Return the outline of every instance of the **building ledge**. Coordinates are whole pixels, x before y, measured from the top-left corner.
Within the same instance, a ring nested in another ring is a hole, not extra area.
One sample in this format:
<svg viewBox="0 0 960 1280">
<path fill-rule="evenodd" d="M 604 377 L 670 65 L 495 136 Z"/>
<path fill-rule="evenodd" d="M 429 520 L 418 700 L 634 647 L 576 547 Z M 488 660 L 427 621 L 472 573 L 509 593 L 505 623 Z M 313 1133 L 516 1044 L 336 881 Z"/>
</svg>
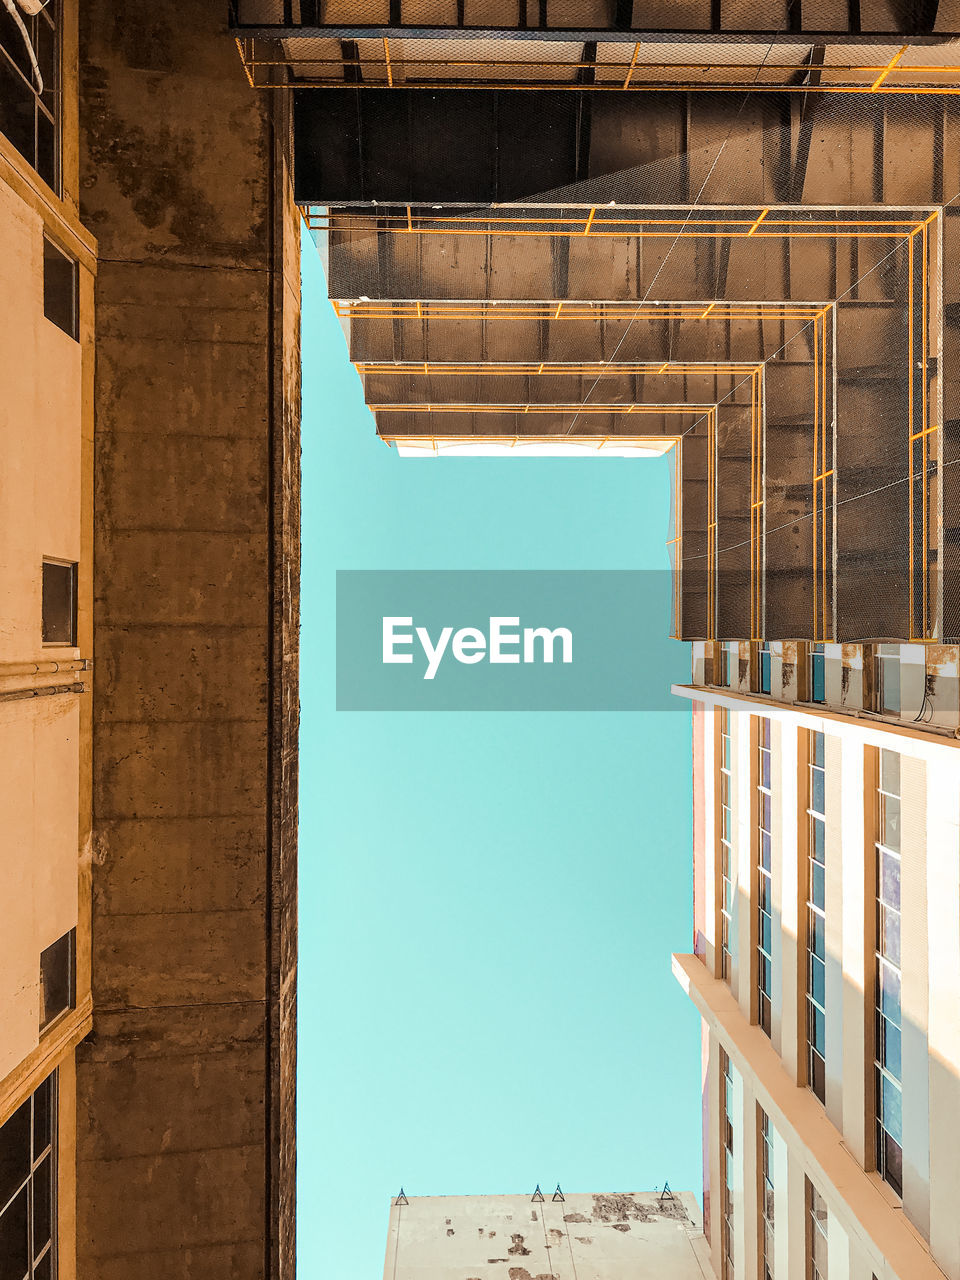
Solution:
<svg viewBox="0 0 960 1280">
<path fill-rule="evenodd" d="M 759 1027 L 748 1023 L 727 984 L 711 976 L 698 956 L 674 954 L 672 961 L 673 973 L 742 1076 L 749 1081 L 763 1109 L 800 1159 L 807 1177 L 827 1199 L 830 1209 L 849 1236 L 858 1239 L 880 1269 L 881 1261 L 898 1280 L 944 1280 L 944 1273 L 936 1264 L 927 1246 L 898 1205 L 890 1204 L 886 1188 L 877 1175 L 862 1168 L 813 1094 L 806 1088 L 797 1086 L 786 1072 L 776 1051 Z"/>
<path fill-rule="evenodd" d="M 772 719 L 790 720 L 804 727 L 821 730 L 830 725 L 826 731 L 871 745 L 891 747 L 890 737 L 896 737 L 917 745 L 905 749 L 908 753 L 924 757 L 930 753 L 955 752 L 960 748 L 960 740 L 950 728 L 920 728 L 910 723 L 888 719 L 869 712 L 838 711 L 819 704 L 777 701 L 766 695 L 746 693 L 724 687 L 675 683 L 670 689 L 674 695 L 714 706 L 726 706 L 734 709 L 746 707 Z"/>
</svg>

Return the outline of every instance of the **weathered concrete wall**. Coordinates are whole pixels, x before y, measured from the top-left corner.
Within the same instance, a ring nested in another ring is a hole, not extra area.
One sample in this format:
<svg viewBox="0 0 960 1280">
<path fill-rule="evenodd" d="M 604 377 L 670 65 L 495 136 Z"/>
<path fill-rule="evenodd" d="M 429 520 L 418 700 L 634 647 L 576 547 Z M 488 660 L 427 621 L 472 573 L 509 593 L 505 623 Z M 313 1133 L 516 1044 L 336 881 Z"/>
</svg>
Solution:
<svg viewBox="0 0 960 1280">
<path fill-rule="evenodd" d="M 95 706 L 94 1031 L 78 1059 L 78 1273 L 84 1280 L 288 1277 L 293 1274 L 299 380 L 298 224 L 289 198 L 283 101 L 250 91 L 226 27 L 226 7 L 194 0 L 151 7 L 91 0 L 81 16 L 83 218 L 99 238 L 103 265 L 97 283 L 95 628 L 99 662 Z"/>
</svg>

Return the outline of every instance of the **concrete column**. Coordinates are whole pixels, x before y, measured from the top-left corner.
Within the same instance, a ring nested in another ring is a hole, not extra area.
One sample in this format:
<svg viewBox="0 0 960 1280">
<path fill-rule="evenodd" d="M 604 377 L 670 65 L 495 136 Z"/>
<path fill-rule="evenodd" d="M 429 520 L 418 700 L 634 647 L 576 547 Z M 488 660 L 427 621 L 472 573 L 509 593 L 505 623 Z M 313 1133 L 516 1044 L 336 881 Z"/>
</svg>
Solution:
<svg viewBox="0 0 960 1280">
<path fill-rule="evenodd" d="M 902 835 L 901 842 L 901 964 L 902 968 L 901 1041 L 903 1094 L 903 1203 L 906 1216 L 926 1239 L 930 1231 L 930 1106 L 927 1032 L 929 964 L 927 917 L 926 779 L 924 762 L 903 754 L 901 758 Z M 936 1125 L 948 1122 L 943 1113 L 932 1116 Z M 954 845 L 954 878 L 958 850 Z M 938 966 L 935 961 L 933 972 L 936 981 Z M 960 1019 L 960 1007 L 954 1013 Z"/>
<path fill-rule="evenodd" d="M 851 1271 L 851 1258 L 850 1239 L 835 1215 L 831 1212 L 828 1218 L 828 1260 L 829 1280 L 852 1280 Z"/>
<path fill-rule="evenodd" d="M 299 221 L 286 162 L 289 100 L 249 89 L 222 7 L 197 0 L 157 0 L 148 17 L 133 0 L 93 0 L 81 6 L 82 214 L 98 239 L 95 423 L 96 526 L 93 919 L 94 1034 L 78 1049 L 78 1280 L 286 1280 L 294 1269 L 297 685 L 299 526 Z"/>
<path fill-rule="evenodd" d="M 960 847 L 960 776 L 953 761 L 938 760 L 926 763 L 927 835 L 926 848 L 927 932 L 929 967 L 935 978 L 929 989 L 928 1025 L 930 1134 L 930 1244 L 933 1257 L 950 1280 L 960 1280 L 960 1150 L 955 1120 L 960 1113 L 960 908 L 960 877 L 958 873 L 958 851 Z M 939 1117 L 954 1117 L 954 1124 L 941 1123 Z"/>
<path fill-rule="evenodd" d="M 785 721 L 780 726 L 780 820 L 777 826 L 779 841 L 779 865 L 774 884 L 774 899 L 779 915 L 779 929 L 775 930 L 779 951 L 780 976 L 776 986 L 779 1002 L 779 1049 L 785 1070 L 797 1081 L 804 1048 L 798 1042 L 804 980 L 804 957 L 800 949 L 801 927 L 801 879 L 799 829 L 804 807 L 801 789 L 803 765 L 799 734 L 795 725 Z"/>
<path fill-rule="evenodd" d="M 786 1216 L 787 1238 L 787 1267 L 784 1275 L 778 1274 L 777 1280 L 807 1280 L 806 1255 L 807 1208 L 806 1199 L 806 1180 L 804 1172 L 796 1157 L 791 1154 L 788 1161 L 787 1178 L 787 1212 Z"/>
<path fill-rule="evenodd" d="M 756 877 L 755 864 L 755 829 L 757 820 L 755 759 L 757 747 L 757 731 L 756 718 L 748 713 L 738 713 L 736 717 L 737 735 L 734 744 L 736 775 L 734 781 L 737 804 L 734 820 L 737 842 L 736 850 L 738 878 L 736 931 L 737 943 L 735 992 L 745 1017 L 752 1020 L 752 1011 L 755 1005 L 753 983 L 756 966 L 754 952 L 756 936 L 754 886 Z"/>
<path fill-rule="evenodd" d="M 826 914 L 826 975 L 825 979 L 826 1017 L 826 1080 L 825 1103 L 828 1116 L 838 1129 L 843 1130 L 844 1000 L 843 945 L 844 927 L 844 862 L 849 855 L 857 862 L 857 848 L 851 854 L 844 841 L 843 808 L 848 801 L 844 789 L 843 757 L 845 753 L 838 738 L 827 733 L 824 739 L 826 779 L 826 879 L 825 892 Z M 851 920 L 854 938 L 862 937 L 862 925 L 856 928 Z M 859 795 L 854 792 L 852 801 L 855 805 Z"/>
<path fill-rule="evenodd" d="M 774 1238 L 775 1272 L 776 1280 L 790 1280 L 790 1195 L 789 1150 L 786 1142 L 771 1120 L 774 1175 Z"/>
<path fill-rule="evenodd" d="M 875 779 L 872 772 L 865 778 L 865 753 L 863 748 L 851 744 L 842 750 L 840 761 L 840 844 L 831 848 L 828 828 L 828 860 L 835 864 L 840 854 L 842 922 L 841 933 L 843 983 L 842 1006 L 842 1061 L 840 1065 L 844 1099 L 842 1132 L 846 1143 L 860 1164 L 872 1168 L 873 1132 L 866 1119 L 867 1043 L 866 1032 L 867 1018 L 872 1016 L 873 973 L 867 962 L 867 945 L 864 939 L 867 911 L 873 912 L 873 900 L 867 901 L 867 869 L 865 863 L 865 840 L 873 834 L 865 830 L 865 810 L 874 803 Z"/>
</svg>

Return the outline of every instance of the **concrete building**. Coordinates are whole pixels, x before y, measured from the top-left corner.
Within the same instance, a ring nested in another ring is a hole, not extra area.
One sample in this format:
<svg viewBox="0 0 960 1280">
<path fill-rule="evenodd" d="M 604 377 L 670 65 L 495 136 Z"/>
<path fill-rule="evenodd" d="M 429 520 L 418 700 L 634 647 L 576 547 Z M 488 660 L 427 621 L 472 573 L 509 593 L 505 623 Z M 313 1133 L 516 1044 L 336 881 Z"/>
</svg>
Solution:
<svg viewBox="0 0 960 1280">
<path fill-rule="evenodd" d="M 960 760 L 957 403 L 958 63 L 954 5 L 655 6 L 411 7 L 400 0 L 354 25 L 355 10 L 239 5 L 235 23 L 251 83 L 295 88 L 297 195 L 327 254 L 329 284 L 382 439 L 412 454 L 522 447 L 674 453 L 675 523 L 669 533 L 677 576 L 674 633 L 693 648 L 694 759 L 696 929 L 694 955 L 675 958 L 676 972 L 704 1019 L 704 1219 L 712 1272 L 721 1279 L 960 1280 L 959 1186 Z"/>
<path fill-rule="evenodd" d="M 542 1195 L 538 1190 L 534 1194 L 425 1197 L 398 1197 L 391 1206 L 383 1280 L 534 1280 L 661 1280 L 701 1280 L 710 1264 L 696 1198 L 690 1193 L 563 1194 L 559 1191 Z"/>
<path fill-rule="evenodd" d="M 205 3 L 154 8 L 52 0 L 37 13 L 0 11 L 0 348 L 3 354 L 3 476 L 0 482 L 0 873 L 5 910 L 0 960 L 0 1275 L 41 1280 L 291 1276 L 294 1265 L 296 910 L 296 776 L 299 520 L 299 230 L 290 177 L 287 105 L 251 96 L 223 15 Z"/>
</svg>

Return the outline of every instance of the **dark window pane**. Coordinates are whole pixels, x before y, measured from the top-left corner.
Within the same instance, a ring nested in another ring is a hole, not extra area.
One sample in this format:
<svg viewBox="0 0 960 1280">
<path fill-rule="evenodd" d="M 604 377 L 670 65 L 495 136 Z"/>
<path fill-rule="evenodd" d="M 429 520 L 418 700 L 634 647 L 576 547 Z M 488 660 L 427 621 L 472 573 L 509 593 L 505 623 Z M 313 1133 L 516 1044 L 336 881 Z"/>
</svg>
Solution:
<svg viewBox="0 0 960 1280">
<path fill-rule="evenodd" d="M 57 39 L 53 28 L 49 22 L 41 20 L 35 24 L 36 30 L 34 45 L 38 63 L 44 85 L 44 96 L 51 93 L 55 92 L 57 85 Z"/>
<path fill-rule="evenodd" d="M 74 1003 L 74 932 L 71 930 L 42 952 L 40 969 L 41 985 L 41 1030 L 67 1009 L 72 1008 Z"/>
<path fill-rule="evenodd" d="M 77 338 L 77 263 L 58 249 L 51 241 L 44 239 L 44 315 L 72 338 Z"/>
<path fill-rule="evenodd" d="M 880 662 L 880 711 L 889 714 L 899 714 L 901 702 L 900 691 L 900 663 L 899 658 L 882 658 Z"/>
<path fill-rule="evenodd" d="M 825 1057 L 825 1017 L 822 1011 L 812 1004 L 808 1004 L 808 1010 L 810 1014 L 810 1038 L 813 1046 Z"/>
<path fill-rule="evenodd" d="M 811 860 L 810 869 L 810 900 L 823 911 L 825 905 L 825 870 L 822 864 Z"/>
<path fill-rule="evenodd" d="M 771 656 L 769 651 L 761 651 L 760 658 L 760 691 L 764 693 L 770 693 L 771 689 Z"/>
<path fill-rule="evenodd" d="M 53 1128 L 53 1109 L 55 1101 L 54 1075 L 46 1078 L 34 1093 L 34 1126 L 33 1157 L 35 1161 L 51 1143 Z"/>
<path fill-rule="evenodd" d="M 825 822 L 814 820 L 811 825 L 811 829 L 813 841 L 813 853 L 816 859 L 822 864 L 825 860 Z"/>
<path fill-rule="evenodd" d="M 58 186 L 56 164 L 56 136 L 54 123 L 41 111 L 37 112 L 37 140 L 36 169 L 41 178 L 52 188 L 56 190 Z M 77 336 L 73 332 L 70 336 Z"/>
<path fill-rule="evenodd" d="M 810 958 L 809 992 L 818 1005 L 825 1007 L 825 966 L 822 960 L 811 953 Z"/>
<path fill-rule="evenodd" d="M 761 832 L 760 841 L 760 858 L 762 867 L 767 871 L 771 871 L 772 844 L 771 837 L 767 829 Z"/>
<path fill-rule="evenodd" d="M 28 1221 L 28 1193 L 26 1186 L 0 1216 L 0 1280 L 23 1280 L 29 1269 Z"/>
<path fill-rule="evenodd" d="M 30 1104 L 27 1100 L 0 1129 L 0 1207 L 8 1202 L 18 1187 L 28 1176 L 30 1167 Z"/>
<path fill-rule="evenodd" d="M 811 763 L 815 766 L 821 768 L 825 768 L 825 736 L 823 732 L 818 731 L 814 731 L 811 736 L 812 737 L 811 752 Z"/>
<path fill-rule="evenodd" d="M 33 1280 L 53 1280 L 52 1262 L 53 1252 L 51 1247 L 43 1257 L 41 1261 L 35 1265 L 33 1275 Z"/>
<path fill-rule="evenodd" d="M 810 1086 L 815 1095 L 822 1103 L 825 1099 L 825 1064 L 821 1055 L 811 1048 L 810 1059 Z"/>
<path fill-rule="evenodd" d="M 889 1134 L 884 1134 L 883 1170 L 885 1179 L 898 1195 L 902 1195 L 902 1150 L 899 1143 Z"/>
<path fill-rule="evenodd" d="M 763 951 L 767 954 L 771 954 L 772 932 L 772 921 L 771 916 L 766 912 L 761 910 L 760 917 L 760 945 Z"/>
<path fill-rule="evenodd" d="M 0 50 L 0 130 L 20 154 L 33 166 L 34 160 L 34 141 L 35 99 L 32 91 L 21 75 L 13 68 L 2 50 Z M 0 6 L 0 15 L 9 21 L 4 10 Z"/>
<path fill-rule="evenodd" d="M 38 1255 L 51 1238 L 53 1217 L 52 1157 L 48 1156 L 34 1172 L 33 1214 L 34 1218 L 33 1241 L 34 1255 Z"/>
<path fill-rule="evenodd" d="M 824 918 L 815 912 L 811 911 L 808 918 L 808 946 L 811 952 L 821 957 L 825 956 Z"/>
<path fill-rule="evenodd" d="M 71 645 L 76 644 L 76 565 L 44 561 L 42 567 L 42 639 L 44 643 Z"/>
<path fill-rule="evenodd" d="M 772 831 L 771 808 L 771 799 L 770 795 L 761 793 L 760 798 L 760 825 L 765 833 Z"/>
</svg>

